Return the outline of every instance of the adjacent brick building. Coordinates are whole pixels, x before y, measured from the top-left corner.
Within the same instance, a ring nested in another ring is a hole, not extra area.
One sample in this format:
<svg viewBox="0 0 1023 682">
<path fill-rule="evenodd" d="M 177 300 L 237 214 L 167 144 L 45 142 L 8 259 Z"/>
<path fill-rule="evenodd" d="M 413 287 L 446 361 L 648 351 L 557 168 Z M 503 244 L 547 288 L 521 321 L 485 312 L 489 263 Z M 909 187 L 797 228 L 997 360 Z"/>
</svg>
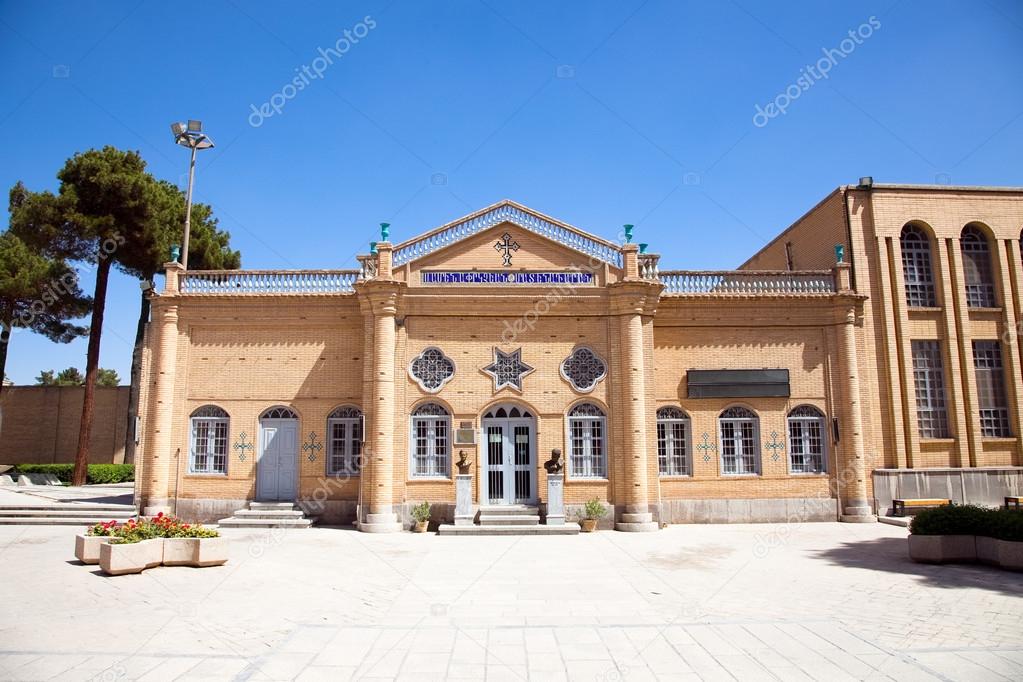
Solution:
<svg viewBox="0 0 1023 682">
<path fill-rule="evenodd" d="M 614 508 L 609 522 L 624 530 L 651 530 L 664 521 L 872 520 L 895 496 L 948 490 L 952 498 L 985 501 L 1019 490 L 1021 433 L 1019 316 L 1023 190 L 886 186 L 839 188 L 735 272 L 666 271 L 645 245 L 607 241 L 507 200 L 395 246 L 384 237 L 354 271 L 185 272 L 170 264 L 165 290 L 155 297 L 147 338 L 137 496 L 147 511 L 167 510 L 202 520 L 217 519 L 255 500 L 292 500 L 329 522 L 357 521 L 364 531 L 396 530 L 415 502 L 430 501 L 436 517 L 450 517 L 455 500 L 455 463 L 463 453 L 471 463 L 475 505 L 545 504 L 547 461 L 555 449 L 565 453 L 565 502 L 571 510 L 596 497 Z"/>
</svg>

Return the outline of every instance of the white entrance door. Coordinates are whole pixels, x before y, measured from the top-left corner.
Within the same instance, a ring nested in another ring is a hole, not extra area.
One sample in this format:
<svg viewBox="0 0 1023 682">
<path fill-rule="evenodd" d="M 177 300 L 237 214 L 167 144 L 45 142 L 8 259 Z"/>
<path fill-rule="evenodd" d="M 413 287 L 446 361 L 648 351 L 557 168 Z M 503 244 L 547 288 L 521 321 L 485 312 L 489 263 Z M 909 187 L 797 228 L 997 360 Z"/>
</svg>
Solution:
<svg viewBox="0 0 1023 682">
<path fill-rule="evenodd" d="M 294 501 L 297 495 L 298 425 L 297 419 L 261 419 L 260 451 L 257 466 L 257 499 L 267 501 Z"/>
<path fill-rule="evenodd" d="M 483 476 L 484 486 L 483 503 L 492 505 L 511 504 L 534 504 L 537 500 L 536 490 L 535 421 L 530 413 L 517 407 L 500 407 L 488 411 L 482 420 L 483 442 L 486 446 Z"/>
</svg>

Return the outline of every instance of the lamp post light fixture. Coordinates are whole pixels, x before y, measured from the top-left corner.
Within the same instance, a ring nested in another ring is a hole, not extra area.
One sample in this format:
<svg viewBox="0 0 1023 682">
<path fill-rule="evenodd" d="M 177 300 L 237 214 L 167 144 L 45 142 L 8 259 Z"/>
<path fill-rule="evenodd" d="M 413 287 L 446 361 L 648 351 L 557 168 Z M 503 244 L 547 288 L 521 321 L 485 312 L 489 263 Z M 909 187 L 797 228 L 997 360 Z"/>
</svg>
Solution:
<svg viewBox="0 0 1023 682">
<path fill-rule="evenodd" d="M 176 122 L 170 125 L 176 144 L 190 148 L 191 154 L 186 197 L 186 212 L 183 243 L 181 251 L 181 261 L 183 268 L 187 271 L 190 233 L 190 221 L 192 205 L 192 194 L 195 168 L 196 154 L 198 150 L 214 148 L 214 143 L 207 135 L 202 132 L 202 122 L 197 120 L 189 120 L 187 124 Z"/>
</svg>

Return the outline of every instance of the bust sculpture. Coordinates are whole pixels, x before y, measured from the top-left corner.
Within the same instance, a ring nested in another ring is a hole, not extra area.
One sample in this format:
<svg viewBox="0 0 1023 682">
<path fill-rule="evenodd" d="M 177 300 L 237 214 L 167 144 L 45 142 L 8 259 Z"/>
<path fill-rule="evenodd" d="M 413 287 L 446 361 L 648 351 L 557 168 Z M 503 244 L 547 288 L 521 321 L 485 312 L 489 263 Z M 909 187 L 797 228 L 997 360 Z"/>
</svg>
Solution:
<svg viewBox="0 0 1023 682">
<path fill-rule="evenodd" d="M 562 454 L 560 449 L 553 449 L 551 453 L 551 458 L 545 462 L 543 466 L 548 474 L 560 474 L 564 467 L 563 463 L 560 460 Z"/>
<path fill-rule="evenodd" d="M 459 458 L 456 462 L 459 474 L 469 474 L 470 472 L 471 462 L 467 458 L 465 450 L 459 450 Z"/>
</svg>

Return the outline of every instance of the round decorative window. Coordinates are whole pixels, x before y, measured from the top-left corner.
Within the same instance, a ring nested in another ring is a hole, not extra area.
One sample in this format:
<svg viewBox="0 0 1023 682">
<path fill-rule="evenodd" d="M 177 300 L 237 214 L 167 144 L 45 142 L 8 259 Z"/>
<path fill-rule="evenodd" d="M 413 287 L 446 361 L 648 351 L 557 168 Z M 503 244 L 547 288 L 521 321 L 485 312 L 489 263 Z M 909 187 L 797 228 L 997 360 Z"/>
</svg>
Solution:
<svg viewBox="0 0 1023 682">
<path fill-rule="evenodd" d="M 560 368 L 562 376 L 579 392 L 589 392 L 606 376 L 607 370 L 606 363 L 590 349 L 586 347 L 579 347 L 568 357 L 562 363 Z"/>
<path fill-rule="evenodd" d="M 413 359 L 409 366 L 409 374 L 420 386 L 425 391 L 433 393 L 437 392 L 454 376 L 455 366 L 452 360 L 443 354 L 439 348 L 429 347 L 422 351 L 420 355 Z"/>
</svg>

